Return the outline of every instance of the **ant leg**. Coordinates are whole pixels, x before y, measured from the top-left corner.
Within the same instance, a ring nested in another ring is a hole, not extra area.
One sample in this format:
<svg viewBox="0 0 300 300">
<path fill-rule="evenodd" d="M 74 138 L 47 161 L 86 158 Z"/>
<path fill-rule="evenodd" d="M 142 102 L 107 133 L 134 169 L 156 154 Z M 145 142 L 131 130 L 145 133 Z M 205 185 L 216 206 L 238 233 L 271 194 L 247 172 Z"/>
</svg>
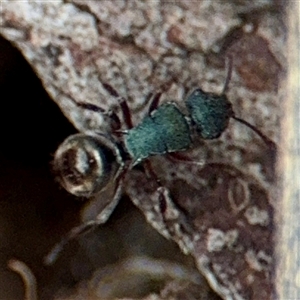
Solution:
<svg viewBox="0 0 300 300">
<path fill-rule="evenodd" d="M 185 209 L 180 206 L 171 198 L 169 189 L 161 185 L 157 190 L 159 205 L 159 209 L 162 216 L 163 221 L 166 227 L 168 232 L 171 236 L 174 235 L 176 236 L 176 227 L 180 224 L 180 230 L 187 234 L 191 237 L 193 236 L 194 232 L 193 226 L 191 220 L 189 220 L 188 213 Z M 168 210 L 172 210 L 175 209 L 180 212 L 181 212 L 180 216 L 176 216 L 175 219 L 173 212 L 169 218 L 168 215 Z"/>
<path fill-rule="evenodd" d="M 171 152 L 173 153 L 168 153 L 166 157 L 170 160 L 172 161 L 195 165 L 202 166 L 206 163 L 205 162 L 204 160 L 199 161 L 195 161 L 191 159 L 185 155 L 178 152 Z"/>
<path fill-rule="evenodd" d="M 62 251 L 64 247 L 68 244 L 68 242 L 78 237 L 83 234 L 88 232 L 107 221 L 117 205 L 120 199 L 123 186 L 124 178 L 129 168 L 129 166 L 123 168 L 116 179 L 116 186 L 114 190 L 112 199 L 108 205 L 98 214 L 94 220 L 91 220 L 71 229 L 62 239 L 59 243 L 57 243 L 47 255 L 44 259 L 44 265 L 52 265 L 56 260 L 58 256 Z"/>
<path fill-rule="evenodd" d="M 167 188 L 162 186 L 160 181 L 157 175 L 154 171 L 152 167 L 151 163 L 147 158 L 144 162 L 144 168 L 148 175 L 153 178 L 156 182 L 158 186 L 156 192 L 157 190 L 158 195 L 159 209 L 163 219 L 163 220 L 166 225 L 165 215 L 167 208 L 167 201 L 164 195 L 164 192 L 168 192 L 168 190 Z"/>
<path fill-rule="evenodd" d="M 107 111 L 99 106 L 96 105 L 91 103 L 87 103 L 79 101 L 77 101 L 68 94 L 64 92 L 60 93 L 63 94 L 67 97 L 77 106 L 83 109 L 89 110 L 91 111 L 100 113 L 107 116 L 112 119 L 113 122 L 112 125 L 111 124 L 113 130 L 119 130 L 121 127 L 121 122 L 118 116 L 115 112 L 111 111 Z"/>
<path fill-rule="evenodd" d="M 159 92 L 155 94 L 154 97 L 151 97 L 151 102 L 148 109 L 148 114 L 150 115 L 152 111 L 156 110 L 159 105 L 160 98 L 162 94 L 163 93 Z"/>
<path fill-rule="evenodd" d="M 129 129 L 133 128 L 133 124 L 130 110 L 128 106 L 127 102 L 124 97 L 120 96 L 118 92 L 110 85 L 106 83 L 102 83 L 103 86 L 111 95 L 119 100 L 119 105 L 120 105 L 123 116 L 123 118 L 127 127 L 127 129 Z M 148 98 L 152 99 L 150 105 L 148 109 L 148 114 L 149 114 L 159 106 L 159 104 L 160 98 L 162 94 L 163 93 L 159 92 L 155 94 L 153 98 L 151 93 Z"/>
<path fill-rule="evenodd" d="M 107 90 L 109 94 L 117 99 L 119 103 L 122 113 L 124 121 L 127 127 L 127 129 L 129 129 L 133 128 L 131 113 L 126 100 L 124 97 L 120 96 L 118 92 L 110 85 L 106 83 L 102 83 L 103 87 Z"/>
<path fill-rule="evenodd" d="M 152 167 L 151 162 L 147 159 L 144 163 L 144 168 L 151 177 L 156 181 L 158 186 L 156 190 L 159 209 L 164 224 L 168 233 L 171 237 L 175 235 L 176 236 L 175 229 L 180 222 L 181 228 L 187 233 L 192 236 L 193 232 L 192 226 L 188 220 L 187 213 L 185 210 L 173 201 L 170 195 L 170 192 L 168 188 L 162 185 L 158 177 L 154 171 Z M 181 212 L 181 216 L 177 216 L 174 218 L 172 212 L 172 218 L 168 217 L 168 212 L 174 209 Z"/>
<path fill-rule="evenodd" d="M 152 93 L 151 93 L 148 98 L 150 102 L 151 99 L 151 102 L 148 109 L 148 114 L 151 114 L 151 112 L 157 109 L 159 105 L 160 100 L 162 93 L 163 92 L 167 91 L 169 89 L 173 82 L 171 79 L 170 81 L 164 84 L 160 89 L 161 91 L 153 95 Z"/>
<path fill-rule="evenodd" d="M 145 159 L 143 166 L 144 166 L 144 170 L 145 170 L 148 176 L 148 177 L 152 177 L 152 179 L 154 179 L 158 185 L 159 186 L 161 185 L 160 180 L 156 174 L 153 169 L 150 161 L 148 160 L 150 159 Z"/>
</svg>

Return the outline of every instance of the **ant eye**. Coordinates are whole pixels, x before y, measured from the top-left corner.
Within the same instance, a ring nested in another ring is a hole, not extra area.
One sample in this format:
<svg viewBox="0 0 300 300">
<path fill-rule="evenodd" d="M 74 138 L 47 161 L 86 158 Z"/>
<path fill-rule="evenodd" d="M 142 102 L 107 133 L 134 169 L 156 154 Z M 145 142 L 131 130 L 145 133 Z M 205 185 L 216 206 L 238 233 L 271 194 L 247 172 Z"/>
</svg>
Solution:
<svg viewBox="0 0 300 300">
<path fill-rule="evenodd" d="M 92 135 L 80 134 L 76 134 L 69 137 L 60 145 L 55 154 L 53 164 L 56 175 L 62 186 L 69 192 L 77 196 L 88 197 L 98 192 L 104 188 L 115 174 L 117 169 L 116 158 L 118 154 L 117 146 L 110 140 L 103 135 L 91 134 Z"/>
</svg>

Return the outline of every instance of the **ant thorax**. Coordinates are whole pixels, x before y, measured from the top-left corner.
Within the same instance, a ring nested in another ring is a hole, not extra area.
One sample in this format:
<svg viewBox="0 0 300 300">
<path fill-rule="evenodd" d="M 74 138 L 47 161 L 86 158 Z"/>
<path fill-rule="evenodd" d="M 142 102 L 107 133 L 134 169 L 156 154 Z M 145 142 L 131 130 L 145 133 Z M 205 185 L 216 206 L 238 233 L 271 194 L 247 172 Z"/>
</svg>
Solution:
<svg viewBox="0 0 300 300">
<path fill-rule="evenodd" d="M 135 164 L 138 163 L 152 155 L 162 155 L 162 154 L 186 150 L 191 146 L 190 127 L 184 115 L 174 103 L 169 102 L 161 105 L 149 115 L 144 118 L 140 124 L 128 131 L 124 138 L 125 149 L 127 150 Z"/>
</svg>

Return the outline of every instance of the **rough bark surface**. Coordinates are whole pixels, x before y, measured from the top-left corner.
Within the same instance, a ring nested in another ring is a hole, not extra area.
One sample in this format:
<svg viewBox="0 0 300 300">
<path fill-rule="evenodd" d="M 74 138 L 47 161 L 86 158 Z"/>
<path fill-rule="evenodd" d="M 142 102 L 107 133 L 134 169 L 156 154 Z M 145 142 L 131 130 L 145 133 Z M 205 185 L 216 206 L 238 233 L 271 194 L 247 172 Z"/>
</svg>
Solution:
<svg viewBox="0 0 300 300">
<path fill-rule="evenodd" d="M 279 138 L 279 105 L 281 101 L 280 79 L 285 69 L 284 45 L 285 29 L 280 12 L 280 7 L 273 6 L 271 1 L 244 2 L 240 1 L 177 1 L 170 2 L 150 1 L 73 1 L 25 2 L 2 1 L 0 14 L 1 34 L 20 50 L 38 75 L 47 91 L 79 132 L 90 130 L 108 132 L 109 120 L 101 114 L 80 108 L 72 100 L 98 105 L 107 110 L 114 108 L 118 111 L 117 101 L 103 87 L 103 83 L 108 83 L 127 99 L 135 125 L 147 114 L 149 94 L 159 90 L 164 91 L 162 101 L 175 101 L 184 111 L 184 100 L 188 91 L 197 87 L 209 92 L 220 93 L 225 82 L 226 72 L 225 60 L 228 54 L 233 56 L 233 72 L 228 95 L 236 115 L 253 124 L 276 143 Z M 149 222 L 163 235 L 174 240 L 183 251 L 193 256 L 200 271 L 206 278 L 213 289 L 224 299 L 274 299 L 273 275 L 274 261 L 274 207 L 276 203 L 274 163 L 274 154 L 251 130 L 232 120 L 228 129 L 218 140 L 201 142 L 186 154 L 196 162 L 205 161 L 204 166 L 171 161 L 164 157 L 154 157 L 151 162 L 163 185 L 169 189 L 165 211 L 161 212 L 156 182 L 136 169 L 127 175 L 126 192 L 134 203 L 144 214 Z"/>
</svg>

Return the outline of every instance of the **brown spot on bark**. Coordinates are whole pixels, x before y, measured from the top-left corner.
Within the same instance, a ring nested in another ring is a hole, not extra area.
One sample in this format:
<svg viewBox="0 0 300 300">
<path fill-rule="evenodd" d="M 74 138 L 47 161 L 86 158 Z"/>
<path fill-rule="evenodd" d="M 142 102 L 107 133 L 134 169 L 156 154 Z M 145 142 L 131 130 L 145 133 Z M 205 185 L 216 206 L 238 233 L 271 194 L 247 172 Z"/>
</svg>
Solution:
<svg viewBox="0 0 300 300">
<path fill-rule="evenodd" d="M 181 31 L 180 27 L 174 25 L 173 27 L 172 25 L 167 33 L 167 38 L 170 43 L 178 44 L 181 45 L 182 43 L 183 38 L 182 35 L 182 29 Z"/>
<path fill-rule="evenodd" d="M 270 51 L 268 42 L 263 38 L 256 35 L 246 35 L 230 48 L 228 53 L 234 57 L 234 63 L 236 70 L 241 77 L 246 87 L 254 91 L 275 91 L 278 89 L 279 79 L 279 75 L 281 68 L 280 64 L 276 60 L 272 52 Z"/>
</svg>

